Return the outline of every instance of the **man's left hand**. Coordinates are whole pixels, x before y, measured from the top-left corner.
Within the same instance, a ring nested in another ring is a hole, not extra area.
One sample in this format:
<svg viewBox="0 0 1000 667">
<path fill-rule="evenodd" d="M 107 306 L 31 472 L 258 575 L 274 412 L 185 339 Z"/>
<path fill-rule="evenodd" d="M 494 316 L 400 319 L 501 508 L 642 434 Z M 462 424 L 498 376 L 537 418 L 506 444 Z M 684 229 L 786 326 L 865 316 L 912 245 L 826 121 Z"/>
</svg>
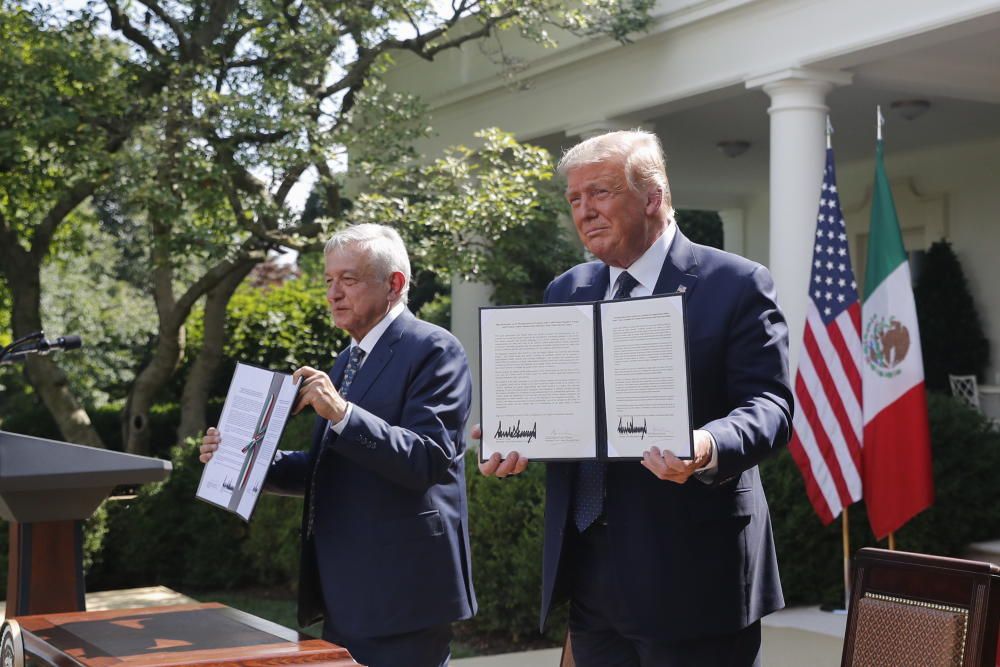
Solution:
<svg viewBox="0 0 1000 667">
<path fill-rule="evenodd" d="M 297 414 L 307 405 L 311 405 L 317 414 L 335 424 L 343 419 L 347 406 L 347 402 L 338 392 L 327 373 L 307 366 L 303 366 L 295 371 L 292 376 L 295 381 L 301 381 L 296 401 L 292 413 Z"/>
<path fill-rule="evenodd" d="M 660 451 L 656 446 L 652 447 L 643 453 L 643 459 L 640 463 L 660 479 L 682 484 L 686 482 L 696 471 L 708 464 L 711 459 L 712 439 L 708 432 L 703 430 L 697 430 L 693 432 L 694 447 L 694 459 L 684 460 L 680 459 L 669 450 Z"/>
</svg>

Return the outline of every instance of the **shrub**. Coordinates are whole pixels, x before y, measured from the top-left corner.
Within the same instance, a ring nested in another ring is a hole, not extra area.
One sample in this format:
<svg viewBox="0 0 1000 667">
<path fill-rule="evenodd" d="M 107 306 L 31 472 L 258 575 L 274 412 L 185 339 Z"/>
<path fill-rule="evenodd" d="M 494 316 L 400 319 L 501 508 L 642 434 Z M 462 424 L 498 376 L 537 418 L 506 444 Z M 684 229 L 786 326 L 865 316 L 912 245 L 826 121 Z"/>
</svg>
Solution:
<svg viewBox="0 0 1000 667">
<path fill-rule="evenodd" d="M 478 615 L 468 623 L 465 630 L 480 635 L 502 636 L 515 643 L 538 639 L 538 617 L 540 608 L 545 466 L 536 462 L 517 478 L 499 480 L 482 476 L 477 469 L 478 451 L 471 449 L 466 456 L 466 462 L 474 581 L 479 607 Z M 560 639 L 565 626 L 565 610 L 559 610 L 548 623 L 548 633 L 551 639 Z"/>
<path fill-rule="evenodd" d="M 927 388 L 943 391 L 949 391 L 948 374 L 972 374 L 982 378 L 982 374 L 989 362 L 989 342 L 985 335 L 962 268 L 956 255 L 947 241 L 942 240 L 933 244 L 925 255 L 914 290 Z"/>
<path fill-rule="evenodd" d="M 129 587 L 159 584 L 186 590 L 226 589 L 244 585 L 289 585 L 297 579 L 301 499 L 262 496 L 249 525 L 233 514 L 194 499 L 202 470 L 195 441 L 175 448 L 170 453 L 174 468 L 167 481 L 142 487 L 133 501 L 108 503 L 109 525 L 103 549 L 88 575 L 88 586 L 95 589 Z M 308 446 L 314 415 L 303 414 L 291 419 L 281 440 L 285 449 Z"/>
<path fill-rule="evenodd" d="M 1000 464 L 1000 433 L 990 429 L 989 423 L 981 414 L 949 396 L 933 393 L 928 395 L 935 491 L 935 503 L 896 532 L 897 549 L 957 557 L 969 542 L 996 538 L 1000 533 L 1000 486 L 996 483 L 995 472 Z M 799 472 L 786 451 L 761 465 L 762 477 L 770 505 L 783 587 L 787 604 L 843 603 L 841 524 L 839 520 L 826 527 L 822 526 L 809 504 Z M 862 502 L 849 507 L 851 552 L 866 546 L 877 546 L 867 523 Z"/>
</svg>

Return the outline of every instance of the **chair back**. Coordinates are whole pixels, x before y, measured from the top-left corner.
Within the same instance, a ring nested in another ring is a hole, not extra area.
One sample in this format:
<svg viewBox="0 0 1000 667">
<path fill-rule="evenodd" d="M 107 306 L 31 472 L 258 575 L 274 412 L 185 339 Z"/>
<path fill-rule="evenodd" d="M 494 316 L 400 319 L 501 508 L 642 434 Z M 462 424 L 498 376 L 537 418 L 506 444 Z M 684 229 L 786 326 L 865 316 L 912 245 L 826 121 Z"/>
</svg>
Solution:
<svg viewBox="0 0 1000 667">
<path fill-rule="evenodd" d="M 978 388 L 977 379 L 975 375 L 953 375 L 949 374 L 949 381 L 952 394 L 956 397 L 961 399 L 969 405 L 977 410 L 981 410 Z"/>
<path fill-rule="evenodd" d="M 1000 617 L 1000 567 L 987 563 L 865 547 L 855 554 L 853 561 L 852 588 L 841 667 L 894 667 L 902 665 L 919 665 L 923 667 L 995 667 Z"/>
</svg>

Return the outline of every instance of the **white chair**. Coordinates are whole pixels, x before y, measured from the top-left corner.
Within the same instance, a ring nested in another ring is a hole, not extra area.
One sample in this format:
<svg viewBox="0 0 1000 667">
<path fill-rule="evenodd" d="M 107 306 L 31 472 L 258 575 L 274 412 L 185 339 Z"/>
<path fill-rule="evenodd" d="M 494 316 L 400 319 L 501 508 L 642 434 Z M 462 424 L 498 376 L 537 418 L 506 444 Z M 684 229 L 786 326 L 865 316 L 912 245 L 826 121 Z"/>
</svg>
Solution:
<svg viewBox="0 0 1000 667">
<path fill-rule="evenodd" d="M 977 379 L 975 375 L 953 375 L 949 374 L 949 380 L 952 394 L 977 410 L 981 411 Z"/>
</svg>

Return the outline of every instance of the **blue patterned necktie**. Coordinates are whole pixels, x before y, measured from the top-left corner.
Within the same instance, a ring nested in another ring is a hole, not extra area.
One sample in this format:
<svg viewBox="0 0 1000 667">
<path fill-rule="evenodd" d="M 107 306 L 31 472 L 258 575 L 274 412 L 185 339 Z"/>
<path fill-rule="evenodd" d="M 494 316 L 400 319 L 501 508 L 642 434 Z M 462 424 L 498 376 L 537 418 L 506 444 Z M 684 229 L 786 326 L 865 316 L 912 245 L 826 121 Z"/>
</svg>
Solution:
<svg viewBox="0 0 1000 667">
<path fill-rule="evenodd" d="M 577 467 L 575 483 L 575 491 L 573 503 L 573 516 L 574 522 L 579 532 L 586 530 L 603 512 L 606 466 L 606 462 L 594 460 L 581 461 Z M 619 277 L 613 299 L 617 300 L 629 298 L 632 290 L 639 282 L 627 271 L 622 273 Z"/>
<path fill-rule="evenodd" d="M 351 385 L 362 362 L 366 353 L 360 346 L 356 345 L 351 348 L 349 361 L 345 370 L 339 391 L 342 397 L 346 399 Z"/>
<path fill-rule="evenodd" d="M 343 376 L 339 390 L 340 395 L 346 399 L 349 391 L 366 353 L 360 346 L 356 345 L 351 348 L 349 360 Z M 317 455 L 310 482 L 310 488 L 307 529 L 307 536 L 312 536 L 315 516 L 315 505 L 317 472 L 319 464 L 325 450 L 321 447 Z M 333 426 L 328 424 L 327 428 Z"/>
</svg>

